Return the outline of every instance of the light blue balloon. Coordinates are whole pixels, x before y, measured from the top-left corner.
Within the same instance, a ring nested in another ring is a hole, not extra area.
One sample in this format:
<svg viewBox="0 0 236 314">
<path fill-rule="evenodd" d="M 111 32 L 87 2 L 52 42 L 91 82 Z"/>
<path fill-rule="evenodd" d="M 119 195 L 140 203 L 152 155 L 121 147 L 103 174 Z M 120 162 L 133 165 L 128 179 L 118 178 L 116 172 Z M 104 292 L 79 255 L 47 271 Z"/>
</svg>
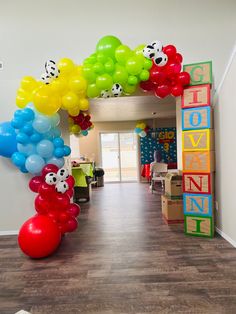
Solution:
<svg viewBox="0 0 236 314">
<path fill-rule="evenodd" d="M 17 134 L 16 139 L 18 143 L 25 144 L 29 143 L 30 139 L 29 136 L 24 133 L 21 132 Z"/>
<path fill-rule="evenodd" d="M 32 174 L 37 175 L 41 173 L 42 169 L 45 165 L 45 161 L 44 160 L 41 156 L 34 154 L 32 155 L 31 155 L 26 159 L 25 166 L 26 170 Z"/>
<path fill-rule="evenodd" d="M 87 130 L 84 130 L 80 132 L 85 136 L 89 135 L 88 134 L 88 131 Z"/>
<path fill-rule="evenodd" d="M 51 158 L 53 156 L 54 146 L 52 142 L 48 140 L 44 139 L 46 140 L 43 140 L 38 143 L 36 148 L 37 152 L 41 157 L 46 158 Z"/>
<path fill-rule="evenodd" d="M 13 153 L 17 151 L 17 147 L 16 134 L 15 129 L 12 127 L 11 122 L 2 122 L 4 123 L 0 123 L 0 156 L 6 157 L 9 158 L 11 157 Z"/>
<path fill-rule="evenodd" d="M 57 113 L 54 114 L 54 115 L 50 117 L 51 121 L 52 128 L 53 127 L 57 127 L 55 126 L 59 125 L 60 121 L 60 115 Z"/>
<path fill-rule="evenodd" d="M 36 148 L 36 146 L 34 144 L 30 143 L 25 145 L 18 143 L 17 146 L 18 151 L 28 157 L 29 156 L 33 154 L 36 154 L 37 153 Z"/>
<path fill-rule="evenodd" d="M 64 148 L 64 154 L 65 156 L 69 156 L 71 153 L 71 148 L 69 146 L 65 145 Z"/>
<path fill-rule="evenodd" d="M 56 138 L 54 138 L 53 143 L 56 148 L 58 147 L 62 147 L 63 149 L 64 145 L 64 140 L 62 138 L 58 137 Z"/>
<path fill-rule="evenodd" d="M 60 158 L 64 157 L 65 153 L 64 152 L 64 148 L 60 147 L 56 148 L 54 151 L 54 155 L 56 158 Z"/>
<path fill-rule="evenodd" d="M 60 129 L 55 127 L 55 128 L 52 129 L 54 137 L 54 138 L 62 136 L 61 135 L 61 130 Z"/>
<path fill-rule="evenodd" d="M 31 121 L 35 118 L 35 114 L 33 110 L 30 108 L 25 108 L 22 110 L 21 117 L 26 121 Z"/>
<path fill-rule="evenodd" d="M 31 136 L 34 132 L 33 128 L 32 123 L 29 122 L 25 124 L 20 130 L 20 132 L 26 133 L 27 135 Z"/>
<path fill-rule="evenodd" d="M 24 155 L 25 154 L 23 154 L 19 152 L 15 152 L 15 154 L 14 152 L 11 158 L 13 164 L 17 167 L 19 167 L 19 168 L 24 166 L 25 164 L 26 159 Z"/>
<path fill-rule="evenodd" d="M 135 128 L 135 132 L 138 134 L 143 130 L 140 128 Z"/>
<path fill-rule="evenodd" d="M 30 137 L 31 142 L 36 143 L 40 141 L 41 139 L 42 141 L 42 134 L 40 134 L 36 132 L 34 132 Z"/>
<path fill-rule="evenodd" d="M 51 122 L 50 118 L 47 117 L 42 115 L 36 115 L 36 116 L 33 122 L 33 127 L 37 132 L 42 134 L 48 132 L 51 128 Z"/>
<path fill-rule="evenodd" d="M 47 159 L 47 164 L 53 164 L 57 166 L 59 167 L 57 168 L 61 168 L 63 167 L 65 162 L 64 159 L 65 158 L 59 158 L 53 157 L 49 159 Z"/>
</svg>

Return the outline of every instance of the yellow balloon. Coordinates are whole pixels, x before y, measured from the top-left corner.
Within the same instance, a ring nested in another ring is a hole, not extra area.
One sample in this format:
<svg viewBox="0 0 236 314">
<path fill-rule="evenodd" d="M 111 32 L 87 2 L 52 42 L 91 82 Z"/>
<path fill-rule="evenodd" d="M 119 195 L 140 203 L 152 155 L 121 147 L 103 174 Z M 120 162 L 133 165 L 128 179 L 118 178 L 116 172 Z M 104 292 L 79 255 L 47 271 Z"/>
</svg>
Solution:
<svg viewBox="0 0 236 314">
<path fill-rule="evenodd" d="M 84 98 L 82 100 L 81 98 L 79 104 L 80 110 L 85 111 L 87 111 L 89 108 L 89 103 L 88 99 Z"/>
<path fill-rule="evenodd" d="M 78 66 L 76 66 L 76 74 L 80 76 L 82 75 L 82 66 L 80 65 Z"/>
<path fill-rule="evenodd" d="M 69 82 L 69 87 L 72 91 L 76 93 L 80 93 L 86 91 L 87 87 L 87 81 L 81 76 L 75 76 L 71 77 L 71 78 Z"/>
<path fill-rule="evenodd" d="M 68 111 L 71 116 L 78 116 L 80 112 L 80 108 L 77 106 L 75 107 L 68 110 Z"/>
<path fill-rule="evenodd" d="M 145 123 L 140 123 L 140 127 L 141 129 L 145 129 L 146 126 Z"/>
<path fill-rule="evenodd" d="M 66 94 L 68 91 L 68 86 L 66 80 L 64 79 L 56 78 L 58 79 L 54 79 L 50 84 L 51 88 L 54 92 L 59 94 L 62 95 Z"/>
<path fill-rule="evenodd" d="M 40 112 L 46 115 L 52 115 L 54 114 L 60 109 L 61 105 L 61 97 L 57 94 L 52 93 L 52 91 L 48 85 L 44 85 L 44 86 L 39 87 L 37 91 L 34 93 L 33 98 L 33 102 L 35 106 L 36 109 Z"/>
<path fill-rule="evenodd" d="M 74 124 L 71 128 L 71 132 L 74 133 L 79 133 L 81 130 L 82 129 L 78 126 L 80 125 Z"/>
<path fill-rule="evenodd" d="M 68 122 L 71 127 L 74 123 L 74 120 L 70 117 L 69 116 L 68 121 Z"/>
<path fill-rule="evenodd" d="M 65 108 L 69 110 L 70 109 L 79 105 L 79 100 L 78 96 L 74 93 L 73 92 L 69 92 L 63 96 L 62 99 L 62 103 Z"/>
<path fill-rule="evenodd" d="M 67 58 L 62 58 L 57 65 L 57 66 L 60 71 L 60 75 L 68 75 L 73 72 L 76 68 L 74 63 L 71 59 Z"/>
<path fill-rule="evenodd" d="M 37 89 L 37 82 L 33 77 L 29 76 L 26 76 L 22 78 L 21 83 L 21 88 L 25 90 L 26 91 L 31 91 L 35 89 L 36 87 Z"/>
<path fill-rule="evenodd" d="M 22 89 L 18 89 L 16 99 L 16 104 L 19 108 L 23 108 L 29 103 L 31 99 L 30 100 L 30 95 Z"/>
</svg>

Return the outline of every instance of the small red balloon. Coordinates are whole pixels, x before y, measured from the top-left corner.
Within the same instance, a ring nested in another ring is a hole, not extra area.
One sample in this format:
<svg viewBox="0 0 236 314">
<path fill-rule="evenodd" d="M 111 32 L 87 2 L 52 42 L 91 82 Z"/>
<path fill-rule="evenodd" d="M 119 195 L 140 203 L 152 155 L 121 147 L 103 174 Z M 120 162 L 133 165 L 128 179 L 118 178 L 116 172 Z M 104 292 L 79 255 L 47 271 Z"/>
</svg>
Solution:
<svg viewBox="0 0 236 314">
<path fill-rule="evenodd" d="M 167 85 L 166 85 L 162 84 L 164 85 L 160 85 L 155 88 L 155 94 L 157 97 L 164 98 L 168 95 L 170 94 L 171 90 L 169 86 Z"/>
<path fill-rule="evenodd" d="M 145 92 L 152 91 L 154 89 L 154 85 L 149 79 L 148 81 L 144 81 L 140 82 L 140 88 Z"/>
<path fill-rule="evenodd" d="M 179 63 L 171 63 L 167 66 L 166 71 L 166 72 L 168 75 L 175 74 L 179 73 L 181 70 L 181 64 Z"/>
<path fill-rule="evenodd" d="M 53 205 L 53 209 L 63 210 L 67 210 L 68 209 L 70 204 L 70 200 L 69 196 L 65 194 L 61 194 L 57 193 L 56 197 L 55 195 L 55 200 Z"/>
<path fill-rule="evenodd" d="M 183 86 L 189 85 L 190 83 L 190 74 L 187 72 L 182 72 L 178 74 L 177 79 L 179 83 Z"/>
<path fill-rule="evenodd" d="M 72 218 L 71 217 L 71 216 L 68 212 L 64 211 L 59 213 L 59 217 L 58 218 L 60 223 L 65 223 Z"/>
<path fill-rule="evenodd" d="M 71 216 L 75 217 L 79 216 L 81 209 L 79 205 L 75 203 L 72 203 L 67 210 L 67 211 Z"/>
<path fill-rule="evenodd" d="M 167 58 L 171 58 L 175 56 L 177 52 L 176 49 L 177 48 L 173 45 L 168 45 L 163 48 L 163 52 L 169 57 Z"/>
<path fill-rule="evenodd" d="M 66 224 L 66 228 L 67 232 L 72 232 L 76 230 L 78 226 L 78 220 L 77 222 L 76 218 L 71 218 Z"/>
<path fill-rule="evenodd" d="M 155 84 L 161 84 L 165 81 L 166 77 L 166 73 L 161 69 L 160 68 L 160 67 L 153 66 L 151 70 L 150 71 L 150 81 L 154 83 Z"/>
<path fill-rule="evenodd" d="M 46 216 L 42 215 L 36 215 L 25 222 L 22 226 L 19 232 L 18 238 L 18 242 L 21 249 L 25 254 L 32 258 L 41 258 L 46 257 L 52 254 L 56 250 L 60 243 L 61 239 L 61 234 L 59 229 L 56 223 L 50 218 Z"/>
<path fill-rule="evenodd" d="M 54 185 L 49 185 L 45 182 L 41 184 L 39 188 L 39 191 L 38 191 L 40 195 L 46 199 L 51 198 L 49 199 L 53 198 L 56 192 L 55 187 Z"/>
<path fill-rule="evenodd" d="M 36 176 L 34 177 L 30 180 L 29 185 L 30 190 L 36 193 L 38 193 L 40 185 L 45 181 L 43 180 L 42 176 Z"/>
<path fill-rule="evenodd" d="M 182 63 L 183 59 L 182 55 L 180 53 L 176 53 L 175 58 L 175 62 L 178 63 Z"/>
<path fill-rule="evenodd" d="M 71 198 L 72 198 L 74 194 L 74 190 L 73 189 L 69 189 L 66 193 L 70 199 Z"/>
<path fill-rule="evenodd" d="M 42 170 L 42 176 L 45 177 L 46 175 L 47 174 L 51 172 L 57 173 L 57 172 L 59 169 L 56 165 L 52 164 L 47 164 L 47 166 L 46 164 Z"/>
<path fill-rule="evenodd" d="M 40 214 L 44 214 L 48 213 L 49 209 L 50 211 L 51 206 L 50 202 L 46 199 L 41 196 L 42 195 L 37 195 L 36 199 L 35 197 L 35 201 L 34 203 L 36 211 Z"/>
<path fill-rule="evenodd" d="M 183 89 L 182 85 L 178 84 L 174 86 L 171 88 L 171 94 L 175 97 L 181 96 L 183 93 Z"/>
<path fill-rule="evenodd" d="M 68 183 L 69 189 L 73 189 L 75 184 L 75 180 L 73 176 L 70 175 L 68 179 L 65 181 Z"/>
</svg>

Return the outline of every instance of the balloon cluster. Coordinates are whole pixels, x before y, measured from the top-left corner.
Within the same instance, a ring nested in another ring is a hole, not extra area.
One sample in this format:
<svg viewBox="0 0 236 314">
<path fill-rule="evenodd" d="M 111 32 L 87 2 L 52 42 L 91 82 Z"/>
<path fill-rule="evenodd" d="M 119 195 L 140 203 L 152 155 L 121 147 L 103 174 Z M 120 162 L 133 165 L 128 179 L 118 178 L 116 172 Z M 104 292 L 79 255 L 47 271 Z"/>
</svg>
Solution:
<svg viewBox="0 0 236 314">
<path fill-rule="evenodd" d="M 172 96 L 176 97 L 182 95 L 183 93 L 184 86 L 189 85 L 190 81 L 190 77 L 189 73 L 185 72 L 181 72 L 182 64 L 182 55 L 178 53 L 175 46 L 171 45 L 163 46 L 160 41 L 155 41 L 143 48 L 143 54 L 148 60 L 152 60 L 153 64 L 150 70 L 150 76 L 149 80 L 140 83 L 140 87 L 145 91 L 153 91 L 157 97 L 163 98 L 171 94 Z"/>
<path fill-rule="evenodd" d="M 70 201 L 70 200 L 73 195 L 74 179 L 73 177 L 69 175 L 68 170 L 64 168 L 59 169 L 58 167 L 52 164 L 47 164 L 42 170 L 42 175 L 34 177 L 29 181 L 29 187 L 33 192 L 38 193 L 34 202 L 37 215 L 31 218 L 24 223 L 20 230 L 18 240 L 20 247 L 25 254 L 33 258 L 40 258 L 45 257 L 53 253 L 60 243 L 62 235 L 68 232 L 76 231 L 78 224 L 76 217 L 80 214 L 80 206 Z"/>
<path fill-rule="evenodd" d="M 64 157 L 70 155 L 71 151 L 70 147 L 65 145 L 63 140 L 61 137 L 61 131 L 57 127 L 60 122 L 60 115 L 57 113 L 49 117 L 41 114 L 36 111 L 33 105 L 30 105 L 23 109 L 16 110 L 10 125 L 15 129 L 15 132 L 17 147 L 16 151 L 12 153 L 11 157 L 12 163 L 24 173 L 30 172 L 30 173 L 35 175 L 41 173 L 43 167 L 47 164 L 54 164 L 61 168 L 64 164 Z"/>
<path fill-rule="evenodd" d="M 139 135 L 141 137 L 146 137 L 147 135 L 147 131 L 148 133 L 149 127 L 143 122 L 139 122 L 141 123 L 137 123 L 135 129 L 135 133 Z"/>
<path fill-rule="evenodd" d="M 80 113 L 78 116 L 74 117 L 69 117 L 69 128 L 71 133 L 77 135 L 87 136 L 88 135 L 88 131 L 92 129 L 93 127 L 93 123 L 89 120 L 91 120 L 91 116 L 88 114 Z"/>
<path fill-rule="evenodd" d="M 89 107 L 89 103 L 86 96 L 87 82 L 83 76 L 81 66 L 77 66 L 71 59 L 63 58 L 56 65 L 56 62 L 52 60 L 48 60 L 45 65 L 46 72 L 41 76 L 42 81 L 36 81 L 33 77 L 27 76 L 22 79 L 20 86 L 17 92 L 16 103 L 18 107 L 23 108 L 30 102 L 32 102 L 37 110 L 41 113 L 47 115 L 54 115 L 60 108 L 68 111 L 71 116 L 77 116 L 80 111 L 87 111 Z"/>
<path fill-rule="evenodd" d="M 86 80 L 88 81 L 87 96 L 91 98 L 100 97 L 106 98 L 114 96 L 118 97 L 123 93 L 128 95 L 134 93 L 140 81 L 145 81 L 149 79 L 149 70 L 152 66 L 152 61 L 143 56 L 143 49 L 145 45 L 141 45 L 132 51 L 128 46 L 122 44 L 120 40 L 113 36 L 105 36 L 99 40 L 96 46 L 96 52 L 94 53 L 84 60 L 83 65 L 83 74 Z"/>
</svg>

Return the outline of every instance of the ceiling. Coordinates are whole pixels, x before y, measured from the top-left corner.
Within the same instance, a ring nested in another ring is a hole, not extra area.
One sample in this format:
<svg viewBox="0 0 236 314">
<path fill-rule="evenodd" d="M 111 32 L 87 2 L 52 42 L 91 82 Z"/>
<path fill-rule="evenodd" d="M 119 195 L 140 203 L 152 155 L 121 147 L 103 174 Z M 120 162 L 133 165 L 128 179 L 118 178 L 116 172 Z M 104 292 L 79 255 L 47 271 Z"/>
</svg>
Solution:
<svg viewBox="0 0 236 314">
<path fill-rule="evenodd" d="M 169 96 L 164 99 L 160 99 L 153 95 L 148 95 L 144 94 L 144 95 L 109 98 L 105 99 L 101 98 L 92 99 L 90 103 L 90 113 L 91 113 L 93 122 L 112 121 L 127 121 L 158 118 L 171 118 L 176 116 L 175 98 Z"/>
</svg>

